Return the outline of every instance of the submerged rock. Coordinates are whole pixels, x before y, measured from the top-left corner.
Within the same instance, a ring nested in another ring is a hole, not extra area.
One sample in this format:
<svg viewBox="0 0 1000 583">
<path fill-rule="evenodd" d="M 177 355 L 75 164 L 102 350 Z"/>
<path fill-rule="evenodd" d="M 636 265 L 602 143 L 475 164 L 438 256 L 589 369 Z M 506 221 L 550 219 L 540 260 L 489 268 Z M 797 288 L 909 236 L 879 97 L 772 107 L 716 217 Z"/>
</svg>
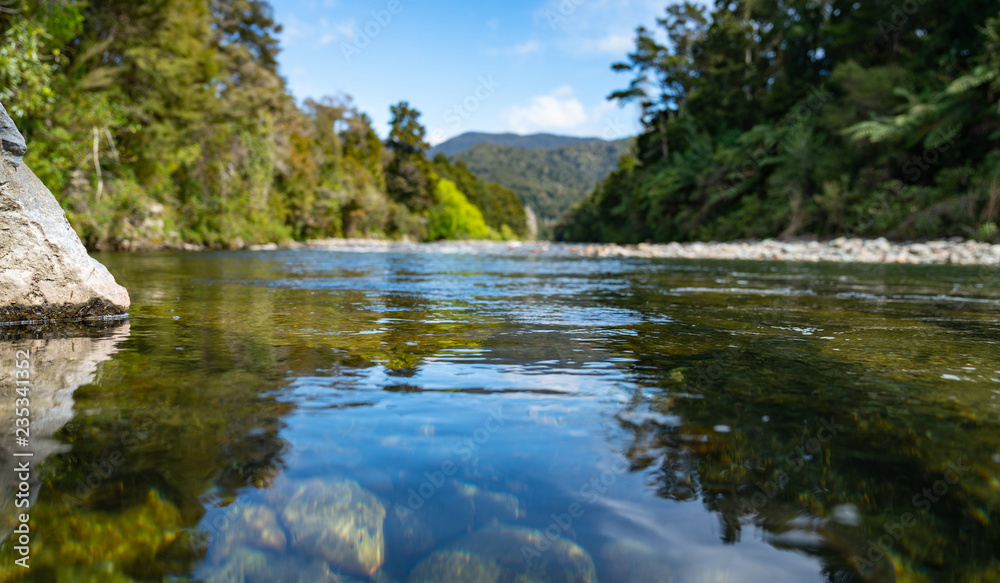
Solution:
<svg viewBox="0 0 1000 583">
<path fill-rule="evenodd" d="M 514 495 L 485 490 L 475 485 L 453 480 L 439 488 L 429 499 L 420 498 L 414 488 L 409 488 L 409 496 L 402 497 L 392 504 L 385 525 L 385 536 L 394 561 L 420 558 L 436 548 L 461 536 L 467 535 L 479 527 L 493 524 L 513 522 L 524 516 L 523 504 Z"/>
<path fill-rule="evenodd" d="M 246 547 L 283 553 L 287 545 L 287 537 L 276 515 L 269 507 L 258 504 L 236 505 L 227 509 L 224 515 L 224 527 L 219 532 L 210 549 L 212 560 L 218 562 L 227 558 L 242 547 Z"/>
<path fill-rule="evenodd" d="M 417 566 L 409 578 L 409 583 L 450 581 L 458 583 L 493 583 L 500 582 L 503 575 L 503 569 L 498 562 L 486 557 L 482 557 L 462 552 L 437 552 Z"/>
<path fill-rule="evenodd" d="M 49 320 L 75 319 L 126 314 L 131 306 L 127 291 L 117 283 L 105 267 L 89 256 L 81 241 L 70 225 L 63 210 L 52 194 L 21 160 L 24 153 L 24 143 L 5 110 L 0 105 L 0 133 L 2 137 L 3 159 L 0 163 L 0 323 Z"/>
<path fill-rule="evenodd" d="M 319 559 L 301 559 L 293 557 L 276 555 L 262 551 L 243 547 L 235 549 L 225 562 L 220 565 L 210 566 L 196 573 L 197 580 L 207 583 L 316 583 L 325 582 L 350 583 L 354 580 L 331 573 L 327 563 Z"/>
<path fill-rule="evenodd" d="M 276 510 L 288 536 L 288 544 L 295 551 L 322 559 L 339 569 L 351 574 L 369 577 L 383 565 L 385 553 L 383 524 L 386 514 L 384 506 L 372 493 L 362 489 L 355 481 L 342 479 L 329 481 L 315 479 L 301 483 L 286 481 L 277 483 L 269 494 L 269 499 Z"/>
<path fill-rule="evenodd" d="M 401 499 L 394 503 L 385 522 L 385 536 L 392 553 L 392 560 L 416 560 L 442 544 L 472 532 L 475 519 L 475 504 L 470 498 L 460 495 L 456 490 L 454 484 L 448 484 L 429 499 L 413 497 Z"/>
<path fill-rule="evenodd" d="M 370 577 L 380 568 L 384 560 L 383 523 L 386 511 L 375 496 L 351 480 L 340 479 L 326 480 L 317 479 L 301 482 L 282 477 L 266 493 L 256 494 L 227 508 L 222 515 L 221 527 L 209 546 L 209 560 L 195 573 L 198 580 L 214 583 L 311 583 L 320 581 L 351 582 L 350 574 Z"/>
<path fill-rule="evenodd" d="M 492 527 L 477 532 L 442 550 L 432 554 L 416 566 L 409 577 L 409 583 L 436 583 L 446 581 L 454 583 L 545 583 L 555 581 L 562 583 L 596 583 L 597 579 L 593 561 L 589 554 L 574 542 L 559 538 L 553 541 L 540 531 L 507 527 Z"/>
<path fill-rule="evenodd" d="M 476 523 L 480 525 L 491 523 L 515 521 L 523 517 L 525 513 L 523 505 L 517 497 L 509 493 L 495 492 L 489 491 L 472 484 L 461 484 L 458 489 L 461 496 L 472 501 L 475 511 Z"/>
</svg>

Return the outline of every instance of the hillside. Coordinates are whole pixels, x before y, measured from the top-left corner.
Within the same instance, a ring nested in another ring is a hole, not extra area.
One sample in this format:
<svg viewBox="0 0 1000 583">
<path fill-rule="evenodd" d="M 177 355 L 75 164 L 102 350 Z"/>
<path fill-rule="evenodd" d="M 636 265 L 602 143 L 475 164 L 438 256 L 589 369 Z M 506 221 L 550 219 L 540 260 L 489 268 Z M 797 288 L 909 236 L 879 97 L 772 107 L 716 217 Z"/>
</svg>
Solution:
<svg viewBox="0 0 1000 583">
<path fill-rule="evenodd" d="M 485 180 L 499 184 L 516 192 L 538 217 L 540 237 L 551 236 L 552 225 L 574 205 L 584 200 L 599 182 L 617 168 L 619 158 L 626 153 L 633 140 L 628 139 L 611 142 L 597 142 L 567 145 L 559 148 L 532 150 L 495 144 L 479 143 L 455 158 L 464 161 L 471 171 Z"/>
<path fill-rule="evenodd" d="M 498 134 L 478 132 L 468 132 L 446 141 L 430 149 L 431 156 L 441 153 L 451 157 L 466 151 L 479 144 L 493 144 L 530 150 L 559 148 L 569 145 L 575 145 L 601 143 L 605 140 L 598 138 L 586 138 L 563 136 L 543 133 L 530 135 L 521 135 L 510 133 Z"/>
</svg>

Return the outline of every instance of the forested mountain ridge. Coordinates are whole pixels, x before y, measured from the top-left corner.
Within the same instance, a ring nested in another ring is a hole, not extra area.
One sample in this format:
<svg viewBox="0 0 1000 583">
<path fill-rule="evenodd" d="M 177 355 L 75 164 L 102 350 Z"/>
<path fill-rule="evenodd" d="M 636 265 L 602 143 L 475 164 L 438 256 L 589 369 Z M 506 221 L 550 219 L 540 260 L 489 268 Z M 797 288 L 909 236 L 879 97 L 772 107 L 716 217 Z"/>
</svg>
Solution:
<svg viewBox="0 0 1000 583">
<path fill-rule="evenodd" d="M 600 138 L 574 137 L 543 133 L 524 135 L 508 133 L 467 132 L 430 148 L 430 155 L 441 153 L 447 156 L 454 156 L 462 153 L 479 144 L 492 144 L 532 150 L 560 148 L 564 146 L 605 142 Z"/>
<path fill-rule="evenodd" d="M 692 3 L 671 4 L 658 22 L 659 32 L 638 28 L 635 50 L 613 68 L 631 76 L 629 85 L 609 97 L 642 105 L 644 126 L 637 152 L 558 225 L 557 236 L 565 240 L 632 242 L 847 235 L 909 239 L 956 236 L 996 241 L 1000 194 L 1000 2 L 993 0 L 904 3 L 882 0 L 868 2 L 795 0 L 776 4 L 736 0 L 716 3 L 711 12 Z"/>
<path fill-rule="evenodd" d="M 556 148 L 534 150 L 488 143 L 480 143 L 454 157 L 463 162 L 477 175 L 513 190 L 538 217 L 540 236 L 550 236 L 553 224 L 574 205 L 582 201 L 595 186 L 617 168 L 619 159 L 628 152 L 634 140 L 624 139 L 615 141 L 599 141 L 571 144 Z"/>
<path fill-rule="evenodd" d="M 262 0 L 160 0 L 151 3 L 128 0 L 5 0 L 0 17 L 0 98 L 28 140 L 26 162 L 58 197 L 75 229 L 90 249 L 131 249 L 190 243 L 222 248 L 261 242 L 343 236 L 371 236 L 415 239 L 459 237 L 523 237 L 528 233 L 525 213 L 514 194 L 465 174 L 460 176 L 466 187 L 501 198 L 480 210 L 437 172 L 454 170 L 430 163 L 420 114 L 404 102 L 394 107 L 390 139 L 381 140 L 368 117 L 345 96 L 296 103 L 278 72 L 278 31 L 269 2 Z"/>
</svg>

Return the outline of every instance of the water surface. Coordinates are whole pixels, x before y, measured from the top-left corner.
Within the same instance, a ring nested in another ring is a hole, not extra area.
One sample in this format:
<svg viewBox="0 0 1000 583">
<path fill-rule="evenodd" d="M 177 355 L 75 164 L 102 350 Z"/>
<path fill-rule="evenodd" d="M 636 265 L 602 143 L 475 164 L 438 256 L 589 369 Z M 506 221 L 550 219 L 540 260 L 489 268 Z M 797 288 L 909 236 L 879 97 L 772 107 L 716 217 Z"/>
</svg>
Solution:
<svg viewBox="0 0 1000 583">
<path fill-rule="evenodd" d="M 592 564 L 598 581 L 707 582 L 997 581 L 1000 576 L 1000 310 L 997 268 L 738 263 L 479 254 L 460 252 L 320 250 L 101 256 L 131 293 L 134 308 L 128 325 L 94 325 L 75 335 L 101 350 L 62 350 L 59 360 L 92 363 L 93 374 L 50 381 L 76 389 L 64 418 L 55 418 L 32 509 L 32 570 L 10 567 L 14 554 L 8 539 L 0 581 L 273 581 L 421 581 L 420 563 L 441 550 L 472 562 L 489 553 L 475 533 L 510 542 L 520 561 L 561 563 L 568 549 Z M 365 559 L 322 557 L 287 521 L 343 522 L 361 512 L 381 527 L 381 542 L 357 536 L 355 552 L 381 546 Z M 292 500 L 314 500 L 353 491 L 354 509 L 317 504 L 296 520 L 281 513 Z M 6 347 L 54 342 L 52 329 L 22 328 L 4 330 Z M 507 572 L 481 580 L 514 581 Z"/>
</svg>

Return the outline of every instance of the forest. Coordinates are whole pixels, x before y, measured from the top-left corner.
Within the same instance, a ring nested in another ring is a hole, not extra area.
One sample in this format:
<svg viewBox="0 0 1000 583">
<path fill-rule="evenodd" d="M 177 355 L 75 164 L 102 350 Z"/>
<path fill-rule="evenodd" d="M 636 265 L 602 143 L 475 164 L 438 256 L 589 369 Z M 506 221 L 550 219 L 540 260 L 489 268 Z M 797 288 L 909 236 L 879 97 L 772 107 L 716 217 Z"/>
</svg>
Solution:
<svg viewBox="0 0 1000 583">
<path fill-rule="evenodd" d="M 525 238 L 528 234 L 525 210 L 513 191 L 479 180 L 463 164 L 427 158 L 426 129 L 420 124 L 420 113 L 404 101 L 392 108 L 392 130 L 383 141 L 367 116 L 346 95 L 296 103 L 278 69 L 279 31 L 271 5 L 263 0 L 8 0 L 0 2 L 0 98 L 28 141 L 26 162 L 55 194 L 86 245 L 93 250 L 127 250 L 194 245 L 216 248 L 239 248 L 249 244 L 330 237 L 377 237 L 416 240 L 455 238 Z"/>
<path fill-rule="evenodd" d="M 537 218 L 539 238 L 551 239 L 553 225 L 574 205 L 585 199 L 595 186 L 616 169 L 618 161 L 632 146 L 631 138 L 612 141 L 596 141 L 530 149 L 493 143 L 479 143 L 453 156 L 464 163 L 478 176 L 503 185 L 515 191 L 527 207 L 531 208 Z"/>
<path fill-rule="evenodd" d="M 930 2 L 923 0 L 818 1 L 718 0 L 711 10 L 687 2 L 669 5 L 654 30 L 638 28 L 634 51 L 612 68 L 630 77 L 628 85 L 608 98 L 641 107 L 645 130 L 633 155 L 622 157 L 617 170 L 556 226 L 557 238 L 573 241 L 637 242 L 695 241 L 779 238 L 885 237 L 898 240 L 956 237 L 996 242 L 1000 190 L 1000 2 L 989 0 Z"/>
<path fill-rule="evenodd" d="M 777 238 L 885 237 L 898 240 L 958 237 L 997 242 L 1000 205 L 1000 2 L 993 0 L 844 2 L 843 0 L 717 1 L 711 9 L 690 3 L 669 4 L 654 29 L 638 28 L 634 50 L 612 68 L 629 77 L 626 86 L 607 97 L 641 108 L 645 131 L 593 193 L 555 224 L 556 239 L 620 243 Z M 295 101 L 279 72 L 279 27 L 266 0 L 4 0 L 0 4 L 0 97 L 30 144 L 26 162 L 54 192 L 87 246 L 95 250 L 130 250 L 189 244 L 218 248 L 329 237 L 379 237 L 422 241 L 453 238 L 522 239 L 533 234 L 523 204 L 537 200 L 527 171 L 485 147 L 500 159 L 457 161 L 430 154 L 419 112 L 403 100 L 392 108 L 391 134 L 384 141 L 348 95 Z M 606 170 L 582 159 L 581 178 Z M 484 175 L 508 188 L 482 180 L 475 173 L 500 166 Z M 541 216 L 545 236 L 556 217 Z"/>
</svg>

